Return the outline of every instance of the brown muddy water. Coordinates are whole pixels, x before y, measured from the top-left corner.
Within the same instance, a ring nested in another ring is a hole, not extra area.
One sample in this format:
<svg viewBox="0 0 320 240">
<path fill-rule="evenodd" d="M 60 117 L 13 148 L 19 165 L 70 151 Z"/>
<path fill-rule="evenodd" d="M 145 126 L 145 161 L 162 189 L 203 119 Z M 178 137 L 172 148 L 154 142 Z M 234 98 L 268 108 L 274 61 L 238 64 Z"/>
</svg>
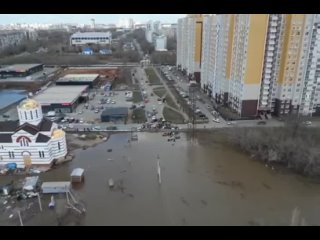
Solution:
<svg viewBox="0 0 320 240">
<path fill-rule="evenodd" d="M 127 139 L 131 135 L 123 133 L 112 135 L 108 141 L 94 147 L 85 150 L 79 149 L 75 151 L 75 159 L 47 173 L 41 174 L 41 181 L 68 181 L 70 172 L 76 167 L 85 168 L 85 181 L 83 185 L 74 190 L 77 197 L 86 205 L 86 214 L 76 221 L 72 220 L 59 223 L 63 225 L 289 225 L 293 208 L 300 207 L 303 216 L 309 225 L 319 225 L 320 217 L 320 184 L 311 183 L 306 179 L 293 174 L 280 174 L 251 159 L 245 154 L 219 143 L 210 143 L 204 139 L 193 144 L 186 136 L 181 134 L 181 139 L 176 141 L 174 145 L 158 133 L 139 133 L 139 140 L 128 145 Z M 48 199 L 44 198 L 43 203 L 44 212 L 33 217 L 25 220 L 24 225 L 58 225 L 56 217 L 51 210 L 47 210 Z M 159 184 L 157 176 L 157 154 L 160 160 L 162 183 Z M 19 225 L 18 220 L 13 221 L 0 221 L 0 225 Z M 108 178 L 113 178 L 116 186 L 114 190 L 110 190 L 108 184 Z"/>
</svg>

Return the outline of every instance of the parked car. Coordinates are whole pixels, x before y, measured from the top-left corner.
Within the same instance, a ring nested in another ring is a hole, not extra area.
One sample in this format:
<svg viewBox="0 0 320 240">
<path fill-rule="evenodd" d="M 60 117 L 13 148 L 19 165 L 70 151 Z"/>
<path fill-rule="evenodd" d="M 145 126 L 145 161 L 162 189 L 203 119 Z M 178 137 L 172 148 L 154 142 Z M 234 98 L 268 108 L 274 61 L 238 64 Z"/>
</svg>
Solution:
<svg viewBox="0 0 320 240">
<path fill-rule="evenodd" d="M 312 125 L 312 122 L 310 121 L 306 121 L 303 123 L 307 126 Z"/>
<path fill-rule="evenodd" d="M 220 123 L 220 120 L 217 118 L 213 118 L 212 120 L 217 123 Z M 226 123 L 228 124 L 229 126 L 230 124 L 227 123 L 229 123 L 231 122 Z"/>
</svg>

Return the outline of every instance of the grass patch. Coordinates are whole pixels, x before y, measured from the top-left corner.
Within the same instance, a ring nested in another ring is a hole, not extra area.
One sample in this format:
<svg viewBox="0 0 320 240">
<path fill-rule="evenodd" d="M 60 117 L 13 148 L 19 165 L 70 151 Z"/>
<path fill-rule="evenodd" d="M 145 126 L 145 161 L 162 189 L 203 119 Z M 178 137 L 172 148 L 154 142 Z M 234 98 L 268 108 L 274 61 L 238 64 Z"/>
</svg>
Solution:
<svg viewBox="0 0 320 240">
<path fill-rule="evenodd" d="M 158 97 L 162 98 L 166 92 L 166 89 L 163 87 L 158 87 L 153 89 L 154 95 L 155 93 Z"/>
<path fill-rule="evenodd" d="M 179 113 L 167 107 L 164 107 L 163 111 L 163 115 L 166 121 L 168 121 L 176 124 L 180 124 L 184 123 L 184 117 Z"/>
<path fill-rule="evenodd" d="M 168 94 L 167 94 L 165 98 L 166 99 L 166 103 L 173 108 L 174 108 L 178 110 L 178 106 L 176 104 L 173 100 L 171 96 Z"/>
<path fill-rule="evenodd" d="M 140 109 L 134 109 L 132 115 L 132 122 L 135 123 L 143 123 L 147 121 L 145 113 L 145 110 L 143 109 L 138 108 Z"/>
<path fill-rule="evenodd" d="M 151 85 L 162 85 L 162 84 L 160 80 L 155 72 L 153 68 L 147 68 L 146 67 L 145 72 L 148 78 L 150 86 Z"/>
<path fill-rule="evenodd" d="M 142 96 L 140 91 L 133 91 L 133 102 L 136 103 L 144 101 L 143 100 Z"/>
</svg>

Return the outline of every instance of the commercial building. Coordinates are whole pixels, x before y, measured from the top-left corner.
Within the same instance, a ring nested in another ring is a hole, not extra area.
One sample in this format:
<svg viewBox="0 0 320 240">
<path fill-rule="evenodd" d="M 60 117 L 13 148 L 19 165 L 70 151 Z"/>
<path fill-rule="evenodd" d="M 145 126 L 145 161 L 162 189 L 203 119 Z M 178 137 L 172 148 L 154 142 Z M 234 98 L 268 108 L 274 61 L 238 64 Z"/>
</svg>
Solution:
<svg viewBox="0 0 320 240">
<path fill-rule="evenodd" d="M 111 32 L 76 32 L 78 33 L 74 33 L 70 38 L 70 44 L 73 45 L 80 45 L 93 44 L 97 44 L 102 45 L 111 44 L 112 36 Z"/>
<path fill-rule="evenodd" d="M 180 70 L 187 74 L 190 80 L 195 80 L 200 83 L 200 73 L 202 54 L 202 42 L 203 20 L 203 14 L 190 14 L 186 17 L 178 20 L 177 39 L 177 65 Z"/>
<path fill-rule="evenodd" d="M 0 114 L 4 113 L 5 112 L 13 106 L 17 104 L 26 98 L 27 98 L 27 92 L 23 90 L 0 90 Z"/>
<path fill-rule="evenodd" d="M 19 117 L 19 121 L 9 121 L 0 123 L 0 158 L 1 164 L 16 163 L 19 168 L 23 168 L 32 165 L 51 165 L 55 159 L 57 159 L 65 157 L 67 153 L 67 148 L 65 132 L 58 128 L 57 124 L 43 117 L 41 106 L 40 104 L 32 99 L 26 99 L 20 103 L 17 109 Z"/>
<path fill-rule="evenodd" d="M 87 85 L 91 88 L 98 83 L 99 79 L 99 74 L 67 74 L 56 81 L 56 85 L 62 85 L 66 86 L 77 85 Z"/>
<path fill-rule="evenodd" d="M 0 68 L 0 78 L 21 77 L 26 77 L 36 72 L 39 72 L 43 70 L 43 64 L 16 64 L 14 65 L 9 66 L 2 68 Z"/>
<path fill-rule="evenodd" d="M 128 116 L 128 108 L 126 107 L 117 107 L 115 108 L 108 108 L 103 111 L 101 115 L 101 122 L 110 122 L 110 121 L 114 122 L 123 121 L 125 122 Z"/>
<path fill-rule="evenodd" d="M 43 113 L 46 113 L 50 111 L 54 111 L 58 113 L 69 113 L 74 111 L 78 104 L 87 100 L 88 96 L 88 89 L 89 87 L 85 85 L 79 86 L 56 86 L 50 87 L 45 90 L 41 93 L 35 96 L 34 99 L 41 105 Z"/>
</svg>

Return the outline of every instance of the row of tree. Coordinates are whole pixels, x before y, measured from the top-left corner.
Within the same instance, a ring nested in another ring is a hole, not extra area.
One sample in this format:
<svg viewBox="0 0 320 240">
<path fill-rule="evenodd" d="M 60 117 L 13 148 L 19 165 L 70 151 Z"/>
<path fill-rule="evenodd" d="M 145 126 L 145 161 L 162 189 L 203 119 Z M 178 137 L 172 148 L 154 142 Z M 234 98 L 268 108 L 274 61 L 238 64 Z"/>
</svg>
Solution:
<svg viewBox="0 0 320 240">
<path fill-rule="evenodd" d="M 255 158 L 264 161 L 268 164 L 277 163 L 275 164 L 280 164 L 297 172 L 307 176 L 320 176 L 320 129 L 307 127 L 303 123 L 302 119 L 293 118 L 285 119 L 285 127 L 281 128 L 277 127 L 271 128 L 266 127 L 262 128 L 233 128 L 229 135 L 231 142 L 235 144 L 245 151 L 251 154 Z"/>
</svg>

